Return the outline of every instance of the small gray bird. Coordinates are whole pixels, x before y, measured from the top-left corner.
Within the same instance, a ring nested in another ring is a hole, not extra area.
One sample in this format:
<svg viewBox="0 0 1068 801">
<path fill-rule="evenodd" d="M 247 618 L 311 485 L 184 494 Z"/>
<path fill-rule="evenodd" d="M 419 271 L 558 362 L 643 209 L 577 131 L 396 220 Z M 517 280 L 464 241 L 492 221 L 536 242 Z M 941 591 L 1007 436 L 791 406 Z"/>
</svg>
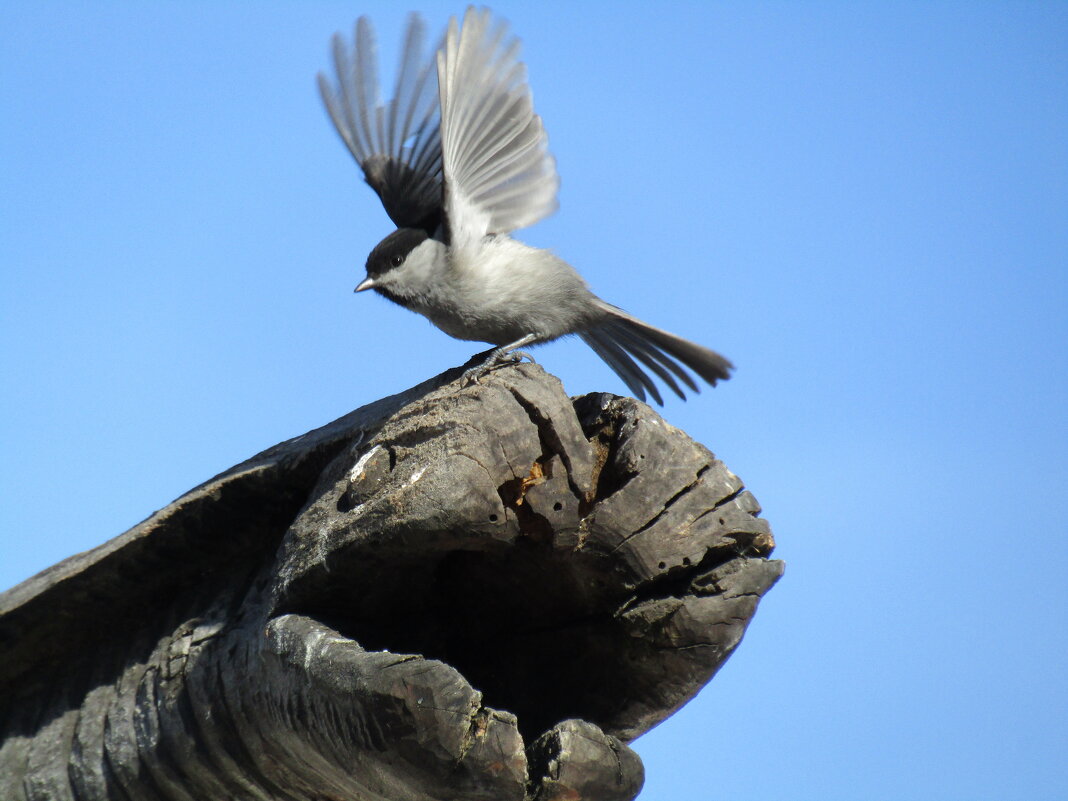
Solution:
<svg viewBox="0 0 1068 801">
<path fill-rule="evenodd" d="M 663 403 L 659 390 L 639 362 L 685 400 L 679 381 L 699 392 L 684 364 L 710 384 L 729 377 L 732 363 L 717 353 L 645 323 L 597 297 L 571 266 L 549 251 L 530 247 L 509 237 L 509 232 L 532 224 L 556 211 L 559 181 L 540 117 L 535 114 L 523 64 L 518 59 L 519 41 L 485 9 L 468 8 L 460 28 L 453 17 L 441 44 L 424 57 L 425 23 L 414 13 L 409 20 L 393 98 L 384 104 L 379 98 L 374 35 L 368 18 L 358 19 L 352 54 L 339 34 L 332 39 L 337 86 L 320 73 L 319 88 L 333 123 L 397 228 L 374 248 L 366 263 L 367 276 L 354 291 L 372 290 L 423 316 L 454 338 L 487 342 L 497 346 L 471 376 L 475 377 L 494 366 L 521 357 L 520 348 L 576 333 L 615 371 L 637 397 Z"/>
</svg>

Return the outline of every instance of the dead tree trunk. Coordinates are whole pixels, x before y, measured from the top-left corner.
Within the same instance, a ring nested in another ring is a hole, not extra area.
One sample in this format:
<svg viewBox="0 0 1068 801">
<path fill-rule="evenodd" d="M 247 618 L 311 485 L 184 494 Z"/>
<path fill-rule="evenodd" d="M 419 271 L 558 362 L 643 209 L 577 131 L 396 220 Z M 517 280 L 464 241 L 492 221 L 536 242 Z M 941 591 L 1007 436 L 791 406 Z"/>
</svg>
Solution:
<svg viewBox="0 0 1068 801">
<path fill-rule="evenodd" d="M 779 578 L 783 564 L 766 559 L 774 543 L 755 500 L 712 454 L 637 401 L 600 394 L 568 400 L 558 382 L 533 365 L 499 370 L 479 385 L 461 388 L 453 373 L 363 408 L 327 426 L 283 443 L 203 484 L 117 539 L 65 561 L 0 596 L 0 799 L 20 800 L 343 799 L 528 801 L 573 798 L 626 801 L 637 795 L 644 777 L 640 760 L 626 743 L 666 718 L 694 695 L 737 646 L 762 594 Z"/>
</svg>

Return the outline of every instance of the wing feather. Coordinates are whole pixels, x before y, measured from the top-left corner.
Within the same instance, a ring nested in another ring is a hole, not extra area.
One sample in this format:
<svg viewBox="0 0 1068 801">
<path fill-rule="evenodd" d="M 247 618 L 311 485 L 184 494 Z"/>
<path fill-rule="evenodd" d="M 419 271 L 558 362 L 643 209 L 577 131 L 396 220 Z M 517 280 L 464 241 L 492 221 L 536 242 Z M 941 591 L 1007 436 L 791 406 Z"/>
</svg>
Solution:
<svg viewBox="0 0 1068 801">
<path fill-rule="evenodd" d="M 453 247 L 464 247 L 488 234 L 508 232 L 534 223 L 556 210 L 559 181 L 552 156 L 548 152 L 546 131 L 535 112 L 524 66 L 519 60 L 520 41 L 510 35 L 505 22 L 493 20 L 488 10 L 468 8 L 461 27 L 451 20 L 437 63 L 441 119 L 442 165 L 445 183 L 445 208 Z"/>
<path fill-rule="evenodd" d="M 378 194 L 389 216 L 398 227 L 423 227 L 431 233 L 438 227 L 442 212 L 442 176 L 440 122 L 433 51 L 426 52 L 426 25 L 416 13 L 409 17 L 392 99 L 385 103 L 380 99 L 375 36 L 370 20 L 363 16 L 356 22 L 351 53 L 340 34 L 332 39 L 335 85 L 322 72 L 318 77 L 319 89 L 330 118 L 346 146 L 362 169 L 366 181 Z"/>
</svg>

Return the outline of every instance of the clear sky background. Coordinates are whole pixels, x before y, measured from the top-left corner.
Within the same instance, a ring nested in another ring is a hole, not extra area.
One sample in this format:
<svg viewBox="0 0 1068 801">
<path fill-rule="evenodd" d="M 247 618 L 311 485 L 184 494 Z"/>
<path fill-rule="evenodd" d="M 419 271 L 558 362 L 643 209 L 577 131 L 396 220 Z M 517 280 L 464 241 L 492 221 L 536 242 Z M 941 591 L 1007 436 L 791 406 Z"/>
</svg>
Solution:
<svg viewBox="0 0 1068 801">
<path fill-rule="evenodd" d="M 686 403 L 670 400 L 663 414 L 722 457 L 762 502 L 788 571 L 764 601 L 739 651 L 693 703 L 635 744 L 649 772 L 641 801 L 780 799 L 1068 799 L 1068 3 L 498 3 L 522 39 L 536 101 L 562 176 L 560 213 L 519 236 L 566 257 L 609 302 L 727 354 L 739 367 L 733 380 Z M 352 294 L 368 251 L 392 227 L 320 108 L 313 76 L 328 64 L 328 38 L 364 12 L 373 16 L 390 71 L 407 8 L 389 3 L 51 3 L 4 3 L 0 15 L 0 341 L 4 379 L 0 402 L 0 588 L 115 536 L 200 482 L 269 446 L 465 361 L 479 346 L 454 340 L 378 296 Z M 535 355 L 573 393 L 627 390 L 578 340 L 544 346 Z M 428 2 L 420 9 L 436 26 L 463 6 Z"/>
</svg>

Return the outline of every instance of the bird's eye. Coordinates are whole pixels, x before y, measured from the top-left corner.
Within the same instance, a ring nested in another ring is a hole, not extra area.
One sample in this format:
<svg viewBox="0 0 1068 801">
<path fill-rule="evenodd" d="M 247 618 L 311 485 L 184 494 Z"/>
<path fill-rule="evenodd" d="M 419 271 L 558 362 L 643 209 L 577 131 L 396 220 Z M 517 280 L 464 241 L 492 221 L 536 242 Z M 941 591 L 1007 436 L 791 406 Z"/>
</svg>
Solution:
<svg viewBox="0 0 1068 801">
<path fill-rule="evenodd" d="M 397 267 L 401 265 L 404 260 L 404 256 L 399 254 L 395 254 L 390 258 L 390 262 L 393 267 Z"/>
</svg>

